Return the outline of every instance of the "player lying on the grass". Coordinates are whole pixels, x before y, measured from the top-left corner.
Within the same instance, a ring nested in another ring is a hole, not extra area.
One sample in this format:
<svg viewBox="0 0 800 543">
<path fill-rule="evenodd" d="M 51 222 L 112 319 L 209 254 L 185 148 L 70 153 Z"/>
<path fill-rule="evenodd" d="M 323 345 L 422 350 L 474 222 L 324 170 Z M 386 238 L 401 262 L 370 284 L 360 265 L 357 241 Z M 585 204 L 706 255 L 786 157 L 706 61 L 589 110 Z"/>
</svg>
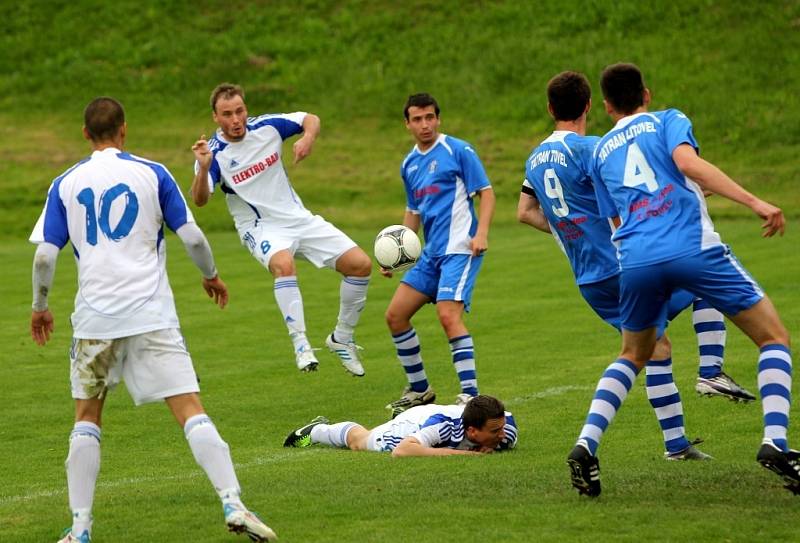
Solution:
<svg viewBox="0 0 800 543">
<path fill-rule="evenodd" d="M 516 445 L 518 430 L 512 414 L 506 411 L 502 402 L 491 396 L 479 395 L 469 400 L 465 405 L 445 405 L 429 404 L 413 407 L 401 413 L 388 422 L 371 429 L 349 421 L 332 424 L 324 417 L 318 416 L 308 424 L 290 433 L 284 442 L 284 447 L 307 447 L 314 444 L 320 444 L 359 451 L 391 452 L 393 456 L 431 456 L 461 454 L 484 454 L 512 448 Z"/>
<path fill-rule="evenodd" d="M 91 540 L 93 495 L 100 466 L 101 417 L 107 393 L 123 379 L 136 405 L 164 400 L 184 431 L 190 449 L 220 497 L 228 530 L 247 534 L 253 541 L 273 541 L 276 534 L 244 506 L 229 450 L 201 404 L 197 379 L 181 333 L 165 265 L 166 249 L 163 231 L 164 223 L 177 234 L 203 276 L 202 287 L 222 309 L 228 301 L 228 289 L 218 276 L 209 244 L 196 223 L 171 173 L 162 165 L 122 151 L 127 129 L 122 104 L 111 98 L 103 97 L 93 100 L 85 109 L 84 137 L 91 142 L 93 153 L 53 181 L 41 216 L 29 240 L 38 244 L 34 259 L 31 334 L 34 341 L 44 346 L 54 329 L 48 299 L 59 251 L 71 240 L 78 270 L 78 291 L 72 316 L 73 340 L 70 356 L 72 396 L 75 400 L 75 424 L 70 436 L 66 468 L 72 523 L 59 543 L 87 543 Z"/>
<path fill-rule="evenodd" d="M 604 320 L 619 331 L 620 327 L 619 292 L 619 264 L 611 237 L 613 230 L 611 222 L 599 212 L 589 169 L 593 150 L 599 138 L 585 135 L 587 115 L 591 106 L 591 88 L 585 75 L 574 72 L 564 72 L 552 78 L 547 87 L 548 109 L 555 122 L 555 132 L 533 150 L 526 163 L 526 172 L 518 207 L 519 220 L 553 236 L 568 258 L 581 294 L 593 310 Z M 648 361 L 646 386 L 648 398 L 655 411 L 663 432 L 667 459 L 676 460 L 709 458 L 690 443 L 685 434 L 682 402 L 672 374 L 671 349 L 668 339 L 662 334 L 652 360 Z M 704 326 L 697 331 L 702 354 L 710 335 L 724 338 L 724 316 L 698 299 L 695 303 L 695 327 Z M 718 387 L 710 389 L 735 399 L 752 400 L 752 396 L 721 371 L 722 358 L 718 357 L 712 367 L 718 374 L 711 382 Z M 693 302 L 694 296 L 685 291 L 676 291 L 670 299 L 668 317 L 670 321 Z M 714 346 L 721 354 L 725 344 L 721 343 Z M 716 329 L 716 333 L 705 330 Z"/>
<path fill-rule="evenodd" d="M 707 212 L 703 191 L 710 191 L 747 207 L 762 219 L 765 238 L 784 231 L 786 221 L 781 210 L 748 192 L 715 166 L 700 157 L 690 120 L 677 109 L 649 112 L 650 93 L 637 66 L 630 64 L 615 64 L 604 69 L 601 81 L 605 109 L 616 125 L 600 141 L 594 151 L 592 169 L 600 211 L 607 216 L 619 216 L 622 222 L 613 239 L 619 243 L 622 350 L 600 379 L 584 425 L 573 450 L 568 455 L 572 484 L 581 494 L 600 495 L 599 464 L 596 453 L 601 438 L 621 406 L 640 371 L 654 355 L 658 329 L 666 324 L 667 300 L 679 288 L 701 297 L 730 318 L 759 347 L 758 382 L 764 415 L 763 440 L 756 456 L 759 463 L 778 474 L 788 490 L 800 495 L 800 452 L 789 450 L 787 434 L 791 402 L 792 366 L 788 333 L 770 299 L 720 239 Z"/>
</svg>

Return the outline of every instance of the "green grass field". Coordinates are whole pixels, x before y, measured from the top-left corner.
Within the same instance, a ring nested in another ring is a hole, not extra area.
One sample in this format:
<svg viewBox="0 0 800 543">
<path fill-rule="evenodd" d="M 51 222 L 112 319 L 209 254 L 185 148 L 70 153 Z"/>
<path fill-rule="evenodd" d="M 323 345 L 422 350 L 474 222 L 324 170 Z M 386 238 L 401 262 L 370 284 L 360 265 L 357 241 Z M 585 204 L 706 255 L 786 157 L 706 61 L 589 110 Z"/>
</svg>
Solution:
<svg viewBox="0 0 800 543">
<path fill-rule="evenodd" d="M 498 194 L 495 224 L 467 324 L 475 337 L 480 390 L 504 399 L 522 429 L 517 451 L 477 458 L 407 459 L 326 449 L 283 450 L 285 433 L 319 414 L 376 426 L 388 416 L 383 408 L 406 384 L 382 317 L 397 281 L 374 278 L 358 332 L 368 374 L 363 379 L 349 378 L 332 354 L 320 351 L 321 370 L 312 376 L 298 373 L 267 275 L 240 246 L 221 197 L 193 213 L 210 237 L 221 272 L 231 291 L 231 306 L 219 312 L 203 294 L 199 275 L 171 233 L 168 265 L 183 330 L 200 378 L 204 403 L 232 450 L 246 502 L 288 542 L 611 541 L 797 541 L 800 502 L 754 461 L 761 433 L 761 408 L 694 396 L 697 356 L 690 315 L 682 315 L 671 327 L 677 383 L 683 394 L 688 434 L 707 439 L 702 448 L 717 459 L 701 465 L 664 462 L 661 434 L 639 381 L 600 447 L 604 489 L 599 501 L 583 500 L 571 489 L 565 459 L 584 420 L 596 381 L 619 348 L 619 337 L 586 307 L 553 240 L 514 222 L 523 164 L 531 148 L 551 131 L 543 93 L 548 78 L 564 69 L 587 72 L 596 93 L 588 130 L 598 134 L 611 127 L 599 99 L 599 73 L 606 64 L 624 60 L 639 63 L 654 94 L 653 108 L 678 107 L 691 117 L 704 154 L 746 187 L 783 208 L 790 220 L 785 238 L 763 240 L 748 211 L 715 197 L 708 202 L 719 231 L 774 300 L 791 333 L 800 331 L 797 160 L 800 149 L 800 1 L 745 2 L 656 0 L 647 4 L 615 0 L 544 2 L 298 1 L 118 2 L 48 0 L 4 6 L 4 31 L 0 36 L 0 296 L 6 307 L 0 315 L 0 414 L 0 542 L 52 542 L 69 520 L 64 467 L 72 418 L 67 356 L 76 273 L 69 250 L 62 253 L 51 298 L 57 333 L 45 349 L 29 340 L 31 247 L 25 240 L 40 211 L 51 179 L 89 153 L 80 133 L 82 107 L 97 94 L 116 95 L 128 108 L 128 151 L 165 163 L 186 192 L 192 175 L 191 142 L 214 129 L 206 103 L 210 90 L 223 79 L 244 84 L 251 112 L 306 110 L 321 115 L 323 130 L 310 158 L 286 169 L 307 206 L 341 226 L 366 249 L 381 227 L 402 220 L 403 194 L 397 171 L 412 142 L 402 123 L 402 105 L 409 92 L 430 91 L 442 103 L 442 130 L 475 144 Z M 217 499 L 164 405 L 134 408 L 123 387 L 105 405 L 102 469 L 96 495 L 94 541 L 228 541 Z M 301 264 L 299 272 L 310 338 L 319 347 L 336 321 L 339 276 Z M 415 318 L 430 380 L 444 403 L 459 393 L 448 347 L 431 307 Z M 755 391 L 756 350 L 738 330 L 729 331 L 726 369 L 742 384 Z M 798 443 L 796 399 L 790 442 Z"/>
</svg>

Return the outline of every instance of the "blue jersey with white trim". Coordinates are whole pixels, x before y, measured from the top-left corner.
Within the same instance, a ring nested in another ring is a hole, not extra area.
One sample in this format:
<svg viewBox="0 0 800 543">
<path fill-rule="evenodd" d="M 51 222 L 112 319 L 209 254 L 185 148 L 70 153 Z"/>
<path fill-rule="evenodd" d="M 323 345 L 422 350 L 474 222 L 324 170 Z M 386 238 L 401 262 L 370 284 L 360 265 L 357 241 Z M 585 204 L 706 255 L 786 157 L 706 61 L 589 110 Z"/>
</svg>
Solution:
<svg viewBox="0 0 800 543">
<path fill-rule="evenodd" d="M 492 187 L 476 151 L 467 142 L 442 134 L 431 148 L 422 153 L 416 145 L 402 163 L 401 172 L 407 197 L 407 209 L 421 217 L 425 241 L 424 252 L 430 256 L 440 256 L 448 254 L 471 254 L 471 240 L 477 229 L 477 219 L 473 204 L 473 197 L 476 192 Z"/>
<path fill-rule="evenodd" d="M 78 289 L 72 321 L 75 337 L 89 339 L 113 339 L 160 329 L 179 327 L 171 291 L 166 274 L 163 223 L 174 231 L 194 219 L 173 177 L 163 165 L 111 148 L 106 148 L 81 161 L 53 181 L 42 213 L 30 237 L 33 243 L 47 242 L 62 248 L 71 240 L 78 269 Z"/>
<path fill-rule="evenodd" d="M 534 196 L 539 202 L 555 239 L 568 258 L 578 285 L 590 284 L 617 275 L 619 271 L 616 249 L 611 241 L 612 229 L 608 218 L 600 213 L 591 176 L 592 152 L 600 138 L 595 136 L 582 136 L 570 131 L 556 131 L 532 151 L 526 163 L 526 173 L 521 192 Z"/>
<path fill-rule="evenodd" d="M 619 243 L 619 257 L 622 268 L 638 267 L 696 254 L 703 250 L 721 245 L 721 241 L 708 214 L 702 190 L 695 182 L 683 175 L 672 160 L 672 153 L 680 144 L 689 144 L 697 150 L 698 146 L 693 134 L 690 120 L 678 110 L 670 110 L 640 113 L 620 119 L 614 128 L 601 139 L 594 152 L 593 176 L 596 181 L 596 191 L 601 213 L 620 216 L 622 223 L 612 238 Z"/>
</svg>

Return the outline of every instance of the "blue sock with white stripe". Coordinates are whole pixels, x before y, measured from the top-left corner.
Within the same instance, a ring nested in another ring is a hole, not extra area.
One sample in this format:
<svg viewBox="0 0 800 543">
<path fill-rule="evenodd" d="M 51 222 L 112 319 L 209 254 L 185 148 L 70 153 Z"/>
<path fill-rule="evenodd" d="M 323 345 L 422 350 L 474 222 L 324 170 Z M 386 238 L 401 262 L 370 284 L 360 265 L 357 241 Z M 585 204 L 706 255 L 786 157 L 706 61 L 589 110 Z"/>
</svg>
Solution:
<svg viewBox="0 0 800 543">
<path fill-rule="evenodd" d="M 789 450 L 787 436 L 791 398 L 792 376 L 792 366 L 791 353 L 788 347 L 778 344 L 761 347 L 758 368 L 758 384 L 762 402 L 764 426 L 764 441 L 770 440 L 777 447 L 785 452 Z"/>
<path fill-rule="evenodd" d="M 706 301 L 698 298 L 693 302 L 693 324 L 697 337 L 700 361 L 699 368 L 699 376 L 708 379 L 718 376 L 722 371 L 726 339 L 726 328 L 723 314 L 715 309 Z"/>
<path fill-rule="evenodd" d="M 408 330 L 392 336 L 397 351 L 397 355 L 405 371 L 411 390 L 417 392 L 423 392 L 429 388 L 429 384 L 424 369 L 422 359 L 420 353 L 420 345 L 418 337 L 413 327 Z"/>
<path fill-rule="evenodd" d="M 69 503 L 72 514 L 72 533 L 76 536 L 80 536 L 85 530 L 91 534 L 92 522 L 92 509 L 96 482 L 100 467 L 100 451 L 101 429 L 92 422 L 84 421 L 78 421 L 74 425 L 69 442 L 69 453 L 65 463 L 68 485 Z"/>
<path fill-rule="evenodd" d="M 467 334 L 462 336 L 456 337 L 449 340 L 452 354 L 452 360 L 460 382 L 462 392 L 474 397 L 478 395 L 478 391 L 473 341 L 471 335 Z"/>
<path fill-rule="evenodd" d="M 646 367 L 646 390 L 648 399 L 655 412 L 662 430 L 666 450 L 670 453 L 681 451 L 691 446 L 685 434 L 682 403 L 678 389 L 674 382 L 672 370 L 672 358 L 659 361 L 650 360 Z"/>
<path fill-rule="evenodd" d="M 340 286 L 340 307 L 337 324 L 333 333 L 335 341 L 346 344 L 353 340 L 354 330 L 359 320 L 361 313 L 365 306 L 366 302 L 368 285 L 370 280 L 369 276 L 365 277 L 345 276 L 342 280 Z"/>
<path fill-rule="evenodd" d="M 599 381 L 584 426 L 581 431 L 577 444 L 585 447 L 592 455 L 596 454 L 600 439 L 628 394 L 640 370 L 633 363 L 625 359 L 619 358 L 608 367 Z"/>
<path fill-rule="evenodd" d="M 312 442 L 338 448 L 348 448 L 347 441 L 347 436 L 350 430 L 359 425 L 354 422 L 347 421 L 333 424 L 318 424 L 311 429 L 310 436 Z"/>
</svg>

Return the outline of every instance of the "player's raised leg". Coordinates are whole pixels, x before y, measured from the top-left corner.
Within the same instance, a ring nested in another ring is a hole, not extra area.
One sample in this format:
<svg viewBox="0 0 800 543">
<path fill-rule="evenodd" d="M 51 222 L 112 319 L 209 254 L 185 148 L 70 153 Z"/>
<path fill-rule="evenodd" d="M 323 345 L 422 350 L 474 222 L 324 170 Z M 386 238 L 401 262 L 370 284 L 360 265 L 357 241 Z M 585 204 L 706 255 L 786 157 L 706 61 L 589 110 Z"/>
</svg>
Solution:
<svg viewBox="0 0 800 543">
<path fill-rule="evenodd" d="M 232 461 L 228 444 L 222 439 L 211 419 L 204 411 L 198 393 L 189 393 L 169 397 L 164 400 L 183 429 L 188 443 L 196 461 L 205 472 L 222 502 L 226 525 L 230 531 L 247 535 L 254 541 L 273 541 L 277 539 L 276 534 L 242 503 L 240 496 L 241 492 Z"/>
</svg>

